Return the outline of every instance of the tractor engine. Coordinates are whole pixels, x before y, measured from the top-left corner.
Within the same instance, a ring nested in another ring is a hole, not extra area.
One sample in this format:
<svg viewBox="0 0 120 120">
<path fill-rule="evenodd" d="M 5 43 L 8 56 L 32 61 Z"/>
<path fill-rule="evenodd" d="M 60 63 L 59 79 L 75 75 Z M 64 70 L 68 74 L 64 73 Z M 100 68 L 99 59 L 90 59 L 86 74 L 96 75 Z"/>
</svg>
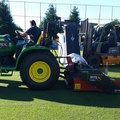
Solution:
<svg viewBox="0 0 120 120">
<path fill-rule="evenodd" d="M 13 57 L 14 55 L 15 48 L 15 44 L 13 42 L 10 38 L 8 34 L 4 34 L 6 35 L 0 35 L 0 64 L 3 65 L 12 65 L 14 61 Z"/>
</svg>

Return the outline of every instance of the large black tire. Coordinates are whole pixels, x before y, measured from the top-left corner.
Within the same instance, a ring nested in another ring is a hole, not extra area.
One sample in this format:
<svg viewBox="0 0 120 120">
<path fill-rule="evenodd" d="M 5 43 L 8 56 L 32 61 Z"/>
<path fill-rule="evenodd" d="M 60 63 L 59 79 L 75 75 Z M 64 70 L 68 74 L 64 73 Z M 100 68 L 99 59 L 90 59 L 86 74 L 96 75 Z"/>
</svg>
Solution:
<svg viewBox="0 0 120 120">
<path fill-rule="evenodd" d="M 59 75 L 60 70 L 59 65 L 56 59 L 52 53 L 48 51 L 44 51 L 40 52 L 34 52 L 28 55 L 23 61 L 21 65 L 20 71 L 20 75 L 22 80 L 25 84 L 29 88 L 33 90 L 45 90 L 49 89 L 57 82 Z"/>
<path fill-rule="evenodd" d="M 93 55 L 89 55 L 91 56 L 87 57 L 87 61 L 89 65 L 95 68 L 98 68 L 100 66 L 101 62 L 101 58 L 99 56 Z"/>
</svg>

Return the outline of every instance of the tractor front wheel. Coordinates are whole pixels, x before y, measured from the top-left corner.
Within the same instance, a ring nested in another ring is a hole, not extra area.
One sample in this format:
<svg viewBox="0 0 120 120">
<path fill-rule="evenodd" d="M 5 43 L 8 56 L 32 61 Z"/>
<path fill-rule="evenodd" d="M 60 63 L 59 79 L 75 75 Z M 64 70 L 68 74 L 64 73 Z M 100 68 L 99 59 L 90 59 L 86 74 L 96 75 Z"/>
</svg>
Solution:
<svg viewBox="0 0 120 120">
<path fill-rule="evenodd" d="M 30 54 L 23 60 L 20 70 L 20 75 L 22 79 L 22 80 L 26 85 L 27 86 L 31 89 L 36 90 L 46 90 L 50 88 L 57 82 L 59 75 L 59 65 L 56 59 L 52 53 L 48 51 L 44 51 L 40 52 L 34 52 Z"/>
</svg>

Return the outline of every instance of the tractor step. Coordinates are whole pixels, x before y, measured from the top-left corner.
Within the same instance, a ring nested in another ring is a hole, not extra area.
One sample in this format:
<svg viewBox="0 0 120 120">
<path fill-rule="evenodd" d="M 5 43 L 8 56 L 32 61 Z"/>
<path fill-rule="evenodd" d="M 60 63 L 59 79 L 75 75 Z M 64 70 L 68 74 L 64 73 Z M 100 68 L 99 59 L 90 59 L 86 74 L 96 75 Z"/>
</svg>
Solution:
<svg viewBox="0 0 120 120">
<path fill-rule="evenodd" d="M 0 76 L 12 76 L 13 74 L 13 70 L 15 70 L 15 66 L 0 66 Z"/>
<path fill-rule="evenodd" d="M 13 71 L 3 70 L 2 71 L 0 75 L 1 76 L 12 76 L 13 75 Z"/>
</svg>

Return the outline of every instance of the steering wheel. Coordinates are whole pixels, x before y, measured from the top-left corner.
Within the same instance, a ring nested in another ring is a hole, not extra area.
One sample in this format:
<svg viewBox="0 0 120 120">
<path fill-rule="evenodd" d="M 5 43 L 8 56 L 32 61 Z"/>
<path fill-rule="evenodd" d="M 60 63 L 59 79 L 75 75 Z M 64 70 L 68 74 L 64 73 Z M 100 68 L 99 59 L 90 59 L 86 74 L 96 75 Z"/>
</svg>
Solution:
<svg viewBox="0 0 120 120">
<path fill-rule="evenodd" d="M 24 39 L 20 34 L 18 30 L 15 30 L 16 35 L 17 33 L 17 38 L 21 40 L 25 40 Z"/>
</svg>

